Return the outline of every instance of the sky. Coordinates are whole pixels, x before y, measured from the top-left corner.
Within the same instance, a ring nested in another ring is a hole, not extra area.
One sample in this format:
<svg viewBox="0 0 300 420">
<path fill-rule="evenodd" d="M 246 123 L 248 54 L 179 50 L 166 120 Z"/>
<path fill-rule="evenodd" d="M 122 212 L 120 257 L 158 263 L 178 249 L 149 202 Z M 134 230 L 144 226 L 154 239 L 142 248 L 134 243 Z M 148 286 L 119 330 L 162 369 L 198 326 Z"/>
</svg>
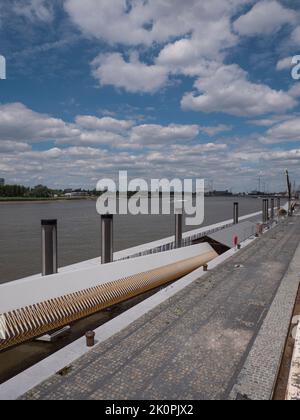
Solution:
<svg viewBox="0 0 300 420">
<path fill-rule="evenodd" d="M 257 190 L 259 176 L 268 191 L 285 190 L 284 170 L 288 168 L 293 179 L 300 185 L 300 81 L 292 78 L 292 57 L 300 54 L 300 3 L 296 0 L 7 0 L 0 0 L 0 54 L 6 58 L 7 78 L 0 81 L 0 175 L 9 183 L 19 183 L 32 186 L 42 183 L 54 188 L 94 188 L 100 179 L 109 177 L 116 179 L 120 170 L 127 170 L 129 178 L 204 178 L 208 186 L 218 189 L 231 189 L 235 192 Z"/>
</svg>

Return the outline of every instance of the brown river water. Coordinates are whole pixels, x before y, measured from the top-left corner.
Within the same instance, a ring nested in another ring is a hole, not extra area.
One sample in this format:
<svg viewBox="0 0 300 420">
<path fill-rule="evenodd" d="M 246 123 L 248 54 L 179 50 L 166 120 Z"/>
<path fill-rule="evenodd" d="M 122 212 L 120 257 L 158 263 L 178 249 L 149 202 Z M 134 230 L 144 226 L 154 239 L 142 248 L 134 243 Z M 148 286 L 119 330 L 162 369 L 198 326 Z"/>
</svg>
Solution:
<svg viewBox="0 0 300 420">
<path fill-rule="evenodd" d="M 41 219 L 58 219 L 59 245 L 59 265 L 64 266 L 100 256 L 100 217 L 96 211 L 96 201 L 82 200 L 84 201 L 72 201 L 33 203 L 0 203 L 0 284 L 41 272 L 41 230 L 40 223 Z M 174 233 L 174 216 L 116 216 L 114 230 L 114 238 L 115 250 L 117 251 L 170 236 Z M 261 199 L 252 198 L 220 197 L 213 197 L 205 199 L 205 217 L 204 226 L 230 219 L 233 214 L 233 202 L 238 201 L 240 205 L 240 216 L 262 210 Z"/>
</svg>

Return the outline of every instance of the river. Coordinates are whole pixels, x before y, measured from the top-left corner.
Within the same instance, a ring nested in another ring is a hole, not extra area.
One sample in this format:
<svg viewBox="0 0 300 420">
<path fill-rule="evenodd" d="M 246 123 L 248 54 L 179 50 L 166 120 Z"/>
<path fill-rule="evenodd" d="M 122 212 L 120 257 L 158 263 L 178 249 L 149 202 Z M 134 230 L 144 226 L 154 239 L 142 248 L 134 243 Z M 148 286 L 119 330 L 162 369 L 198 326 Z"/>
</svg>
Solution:
<svg viewBox="0 0 300 420">
<path fill-rule="evenodd" d="M 96 205 L 94 201 L 84 200 L 82 201 L 71 201 L 35 203 L 0 203 L 0 284 L 41 272 L 41 236 L 40 219 L 58 219 L 59 245 L 59 265 L 64 266 L 100 256 L 100 217 L 96 211 Z M 115 251 L 171 236 L 174 232 L 174 216 L 117 216 L 115 220 L 114 231 Z M 205 217 L 204 226 L 230 219 L 233 213 L 233 201 L 240 201 L 240 215 L 244 215 L 261 210 L 261 200 L 253 198 L 210 197 L 205 199 Z"/>
</svg>

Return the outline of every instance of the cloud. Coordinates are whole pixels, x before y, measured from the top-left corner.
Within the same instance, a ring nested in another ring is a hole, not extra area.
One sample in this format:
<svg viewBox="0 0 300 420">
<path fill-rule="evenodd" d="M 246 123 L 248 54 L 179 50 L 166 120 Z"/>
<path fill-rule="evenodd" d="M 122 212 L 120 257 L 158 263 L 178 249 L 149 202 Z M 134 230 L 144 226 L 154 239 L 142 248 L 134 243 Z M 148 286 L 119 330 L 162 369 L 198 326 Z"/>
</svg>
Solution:
<svg viewBox="0 0 300 420">
<path fill-rule="evenodd" d="M 160 125 L 154 125 L 141 125 L 133 128 L 131 134 L 131 141 L 134 143 L 148 145 L 162 144 L 163 145 L 170 143 L 175 143 L 181 141 L 193 140 L 197 137 L 200 131 L 198 125 L 180 125 L 172 124 L 168 126 L 164 127 Z"/>
<path fill-rule="evenodd" d="M 56 147 L 48 150 L 40 151 L 36 151 L 32 150 L 30 151 L 26 151 L 23 155 L 24 158 L 34 159 L 36 158 L 40 160 L 49 159 L 57 159 L 63 156 L 64 153 L 62 149 Z"/>
<path fill-rule="evenodd" d="M 51 23 L 54 18 L 54 13 L 53 2 L 48 0 L 17 0 L 19 1 L 14 1 L 13 5 L 13 10 L 16 14 L 24 17 L 29 20 L 33 22 L 39 21 L 47 23 Z"/>
<path fill-rule="evenodd" d="M 84 34 L 108 41 L 110 43 L 124 43 L 130 45 L 134 45 L 144 43 L 149 43 L 150 37 L 147 30 L 142 27 L 147 23 L 147 15 L 143 16 L 143 6 L 139 7 L 137 1 L 133 5 L 131 11 L 129 11 L 125 0 L 120 0 L 109 1 L 105 0 L 84 0 L 66 0 L 64 5 L 67 12 L 73 21 L 81 30 Z"/>
<path fill-rule="evenodd" d="M 299 161 L 300 159 L 300 149 L 292 149 L 294 150 L 278 151 L 272 151 L 265 154 L 262 158 L 265 160 L 270 160 L 274 161 L 278 160 L 279 161 L 292 159 L 295 160 L 295 159 Z"/>
<path fill-rule="evenodd" d="M 142 93 L 155 94 L 161 89 L 171 85 L 169 79 L 173 76 L 180 77 L 185 76 L 196 78 L 195 91 L 185 93 L 181 103 L 183 109 L 204 112 L 222 112 L 237 116 L 255 116 L 275 112 L 284 112 L 293 108 L 297 103 L 292 93 L 274 89 L 261 83 L 255 83 L 249 80 L 248 74 L 237 65 L 224 65 L 225 61 L 232 48 L 238 45 L 243 35 L 268 35 L 278 31 L 286 24 L 291 24 L 291 29 L 295 26 L 298 15 L 294 10 L 285 7 L 275 0 L 254 1 L 250 0 L 213 0 L 207 1 L 189 0 L 188 6 L 181 0 L 130 1 L 118 0 L 111 2 L 104 0 L 65 0 L 64 6 L 72 21 L 85 35 L 94 39 L 106 42 L 110 47 L 123 45 L 131 48 L 129 57 L 124 53 L 113 51 L 99 55 L 92 61 L 92 74 L 101 86 L 113 86 L 131 93 Z M 287 65 L 285 60 L 278 63 L 278 70 Z M 245 14 L 247 5 L 253 7 Z M 155 58 L 153 51 L 158 51 Z M 143 56 L 137 52 L 143 51 Z"/>
<path fill-rule="evenodd" d="M 164 43 L 159 55 L 150 63 L 141 62 L 137 52 L 131 53 L 129 59 L 125 60 L 121 53 L 116 52 L 99 55 L 92 63 L 93 76 L 99 81 L 101 86 L 109 85 L 124 89 L 131 93 L 143 92 L 148 93 L 154 93 L 166 85 L 171 74 L 198 75 L 200 70 L 204 71 L 208 60 L 216 59 L 221 60 L 224 52 L 238 43 L 238 38 L 231 30 L 230 14 L 236 11 L 239 6 L 245 4 L 247 0 L 231 0 L 227 2 L 215 0 L 205 4 L 192 0 L 189 8 L 180 0 L 175 0 L 171 3 L 160 0 L 149 2 L 132 2 L 132 9 L 126 11 L 125 1 L 118 1 L 111 12 L 112 5 L 100 0 L 96 4 L 93 0 L 88 2 L 88 8 L 95 10 L 91 18 L 95 22 L 95 30 L 90 28 L 90 23 L 85 22 L 95 36 L 99 35 L 97 31 L 103 32 L 107 26 L 110 32 L 114 26 L 113 15 L 118 14 L 118 26 L 120 22 L 120 12 L 127 24 L 125 33 L 118 28 L 111 34 L 105 33 L 106 42 L 117 43 L 128 43 L 133 46 L 143 43 L 149 47 L 152 42 Z M 135 34 L 135 25 L 140 25 L 146 38 L 138 36 L 136 42 L 130 38 Z M 151 30 L 145 31 L 142 26 L 143 16 L 147 16 L 152 22 Z M 68 0 L 67 5 L 67 11 L 71 7 L 76 9 L 84 6 L 76 0 Z M 99 24 L 103 17 L 99 10 L 107 12 L 108 16 L 103 25 Z M 77 17 L 81 23 L 84 19 L 80 13 Z M 128 30 L 130 41 L 125 35 Z M 141 16 L 140 20 L 131 18 Z M 164 45 L 171 37 L 172 41 Z M 173 37 L 180 38 L 174 42 Z"/>
<path fill-rule="evenodd" d="M 286 121 L 276 125 L 268 130 L 265 137 L 262 140 L 264 143 L 271 144 L 300 141 L 300 118 L 296 117 L 288 121 Z"/>
<path fill-rule="evenodd" d="M 199 144 L 191 146 L 181 145 L 173 145 L 171 148 L 172 152 L 173 152 L 182 156 L 192 156 L 204 154 L 208 153 L 212 153 L 223 152 L 228 150 L 228 145 L 223 143 L 205 143 L 203 144 Z"/>
<path fill-rule="evenodd" d="M 113 118 L 109 117 L 99 118 L 92 116 L 76 116 L 76 124 L 83 128 L 90 130 L 99 130 L 115 132 L 123 132 L 131 128 L 135 123 L 131 120 L 120 120 Z"/>
<path fill-rule="evenodd" d="M 64 152 L 67 156 L 76 158 L 85 159 L 103 158 L 107 156 L 107 151 L 95 148 L 89 147 L 70 147 L 66 149 L 64 149 Z"/>
<path fill-rule="evenodd" d="M 199 79 L 195 84 L 196 89 L 201 93 L 200 95 L 194 92 L 186 94 L 182 100 L 182 108 L 185 110 L 200 111 L 208 113 L 215 112 L 222 112 L 237 116 L 255 116 L 273 112 L 282 112 L 291 109 L 298 104 L 293 97 L 284 91 L 277 91 L 263 84 L 249 82 L 247 73 L 237 65 L 221 65 L 218 70 Z"/>
<path fill-rule="evenodd" d="M 300 43 L 300 26 L 297 26 L 292 33 L 290 39 L 292 43 L 292 44 L 299 45 Z"/>
<path fill-rule="evenodd" d="M 29 150 L 30 150 L 30 146 L 26 143 L 20 143 L 20 142 L 0 140 L 0 153 L 12 153 L 23 152 Z"/>
<path fill-rule="evenodd" d="M 227 132 L 232 131 L 233 127 L 231 126 L 226 125 L 222 124 L 220 124 L 216 126 L 206 127 L 200 127 L 201 131 L 204 132 L 210 136 L 215 136 L 215 135 L 223 132 Z"/>
<path fill-rule="evenodd" d="M 281 61 L 278 61 L 276 68 L 279 72 L 280 71 L 288 69 L 291 69 L 293 64 L 292 63 L 292 56 L 291 56 L 280 60 Z"/>
<path fill-rule="evenodd" d="M 72 123 L 36 112 L 19 103 L 0 106 L 0 173 L 10 182 L 19 182 L 31 185 L 38 183 L 45 183 L 52 187 L 94 187 L 99 178 L 106 176 L 115 177 L 120 169 L 128 170 L 131 177 L 137 176 L 150 179 L 154 172 L 156 177 L 203 177 L 216 180 L 217 188 L 228 188 L 228 184 L 238 190 L 246 190 L 248 181 L 256 176 L 261 160 L 270 161 L 269 178 L 274 180 L 284 165 L 300 175 L 299 167 L 299 152 L 295 146 L 290 150 L 271 150 L 265 142 L 276 139 L 276 142 L 296 141 L 299 122 L 293 127 L 295 116 L 291 120 L 289 115 L 281 115 L 266 118 L 272 121 L 274 131 L 267 130 L 265 136 L 258 134 L 248 138 L 244 137 L 229 138 L 226 142 L 222 138 L 212 142 L 203 143 L 201 132 L 215 137 L 219 133 L 228 131 L 233 127 L 223 124 L 209 126 L 194 124 L 147 124 L 139 125 L 131 119 L 126 120 L 109 117 L 100 118 L 93 115 L 78 115 Z M 47 142 L 43 147 L 47 150 L 37 150 L 29 144 L 41 142 L 51 138 L 53 145 L 47 147 Z M 287 128 L 282 124 L 291 123 Z M 272 165 L 273 160 L 277 165 Z"/>
<path fill-rule="evenodd" d="M 234 23 L 234 28 L 240 35 L 249 36 L 254 36 L 262 34 L 267 35 L 273 34 L 281 29 L 283 25 L 295 23 L 296 14 L 294 11 L 284 8 L 278 1 L 264 0 L 256 3 L 250 11 L 237 19 Z"/>
<path fill-rule="evenodd" d="M 63 144 L 82 145 L 88 146 L 92 145 L 94 146 L 99 145 L 114 147 L 121 147 L 124 141 L 124 137 L 116 133 L 111 132 L 107 131 L 99 131 L 84 131 L 80 132 L 79 136 L 72 138 L 66 139 L 62 139 L 56 142 L 59 144 Z"/>
<path fill-rule="evenodd" d="M 199 62 L 199 60 L 220 58 L 222 52 L 238 43 L 238 38 L 232 33 L 231 28 L 230 20 L 227 15 L 218 19 L 204 20 L 196 25 L 191 37 L 178 40 L 165 46 L 161 51 L 158 57 L 157 62 L 158 64 L 166 66 L 172 71 L 179 71 L 184 72 L 189 68 L 196 66 Z"/>
<path fill-rule="evenodd" d="M 13 104 L 0 105 L 0 139 L 34 143 L 61 138 L 73 137 L 79 134 L 78 130 L 74 127 L 65 123 L 62 119 L 53 118 L 45 114 L 38 113 L 31 110 L 21 103 L 11 103 Z"/>
<path fill-rule="evenodd" d="M 64 6 L 71 19 L 85 35 L 104 40 L 111 44 L 121 44 L 134 46 L 143 45 L 149 46 L 154 43 L 164 43 L 174 37 L 183 37 L 192 32 L 206 22 L 213 20 L 217 22 L 224 16 L 229 16 L 237 11 L 240 6 L 249 3 L 249 0 L 211 0 L 207 2 L 196 0 L 189 0 L 189 7 L 181 0 L 175 0 L 171 2 L 163 0 L 147 1 L 138 1 L 114 0 L 113 2 L 105 0 L 66 0 Z"/>
<path fill-rule="evenodd" d="M 55 142 L 58 145 L 66 145 L 90 147 L 91 146 L 102 146 L 119 149 L 136 149 L 140 148 L 144 145 L 156 145 L 160 143 L 190 140 L 196 138 L 200 131 L 199 125 L 181 125 L 171 124 L 166 126 L 156 125 L 135 125 L 134 121 L 130 120 L 120 120 L 110 117 L 98 118 L 94 116 L 84 115 L 77 116 L 74 123 L 67 123 L 63 120 L 54 118 L 46 114 L 41 114 L 33 111 L 20 103 L 0 105 L 0 144 L 8 150 L 16 147 L 16 143 L 20 143 L 19 149 L 24 148 L 27 143 L 31 144 L 49 141 Z"/>
<path fill-rule="evenodd" d="M 77 146 L 56 148 L 43 151 L 28 151 L 11 154 L 3 153 L 0 160 L 0 172 L 10 181 L 19 182 L 33 185 L 40 182 L 45 183 L 52 187 L 94 187 L 99 179 L 103 177 L 116 177 L 120 169 L 128 170 L 130 177 L 140 176 L 149 180 L 152 176 L 173 178 L 175 176 L 186 178 L 203 176 L 207 179 L 214 179 L 218 188 L 233 186 L 235 190 L 244 189 L 244 183 L 256 176 L 258 161 L 267 160 L 271 163 L 268 171 L 268 179 L 277 181 L 279 171 L 288 165 L 296 171 L 299 166 L 299 153 L 294 151 L 272 151 L 254 142 L 250 147 L 241 138 L 234 148 L 222 143 L 188 144 L 190 145 L 166 143 L 158 149 L 146 149 L 135 153 L 112 150 L 103 150 L 102 148 Z M 277 165 L 271 165 L 272 160 Z"/>
<path fill-rule="evenodd" d="M 262 127 L 268 127 L 273 126 L 279 123 L 289 120 L 293 119 L 295 117 L 294 114 L 289 114 L 291 115 L 285 114 L 287 115 L 275 115 L 271 117 L 253 120 L 249 121 L 249 124 L 251 124 Z"/>
<path fill-rule="evenodd" d="M 21 103 L 11 103 L 13 104 L 0 105 L 0 142 L 9 141 L 33 144 L 38 143 L 52 141 L 58 144 L 85 145 L 103 145 L 121 147 L 125 147 L 127 134 L 127 130 L 132 126 L 133 122 L 108 118 L 99 119 L 93 116 L 79 116 L 75 119 L 75 123 L 67 123 L 61 119 L 54 118 L 48 115 L 35 112 Z"/>
<path fill-rule="evenodd" d="M 147 65 L 140 62 L 138 56 L 135 54 L 131 54 L 129 62 L 125 61 L 120 53 L 112 53 L 110 54 L 100 55 L 92 62 L 93 73 L 94 77 L 99 81 L 101 86 L 112 85 L 118 88 L 122 88 L 129 92 L 134 93 L 142 92 L 153 93 L 164 86 L 168 79 L 168 72 L 166 68 L 156 65 Z"/>
<path fill-rule="evenodd" d="M 300 97 L 300 84 L 298 83 L 294 83 L 290 88 L 288 91 L 288 93 L 291 97 L 295 98 L 295 99 Z"/>
</svg>

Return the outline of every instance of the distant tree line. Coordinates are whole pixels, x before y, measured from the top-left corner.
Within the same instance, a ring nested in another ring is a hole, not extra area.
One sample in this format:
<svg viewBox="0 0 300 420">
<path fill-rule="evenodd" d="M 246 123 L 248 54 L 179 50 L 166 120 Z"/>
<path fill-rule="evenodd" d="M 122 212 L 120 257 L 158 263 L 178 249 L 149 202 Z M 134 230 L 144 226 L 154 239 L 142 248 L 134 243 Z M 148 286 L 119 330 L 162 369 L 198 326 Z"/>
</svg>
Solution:
<svg viewBox="0 0 300 420">
<path fill-rule="evenodd" d="M 42 198 L 44 199 L 56 197 L 62 197 L 67 193 L 74 192 L 80 193 L 82 192 L 87 193 L 88 196 L 97 197 L 101 196 L 106 191 L 88 190 L 79 189 L 73 190 L 56 190 L 50 189 L 46 186 L 42 185 L 38 185 L 32 188 L 19 185 L 5 185 L 0 187 L 0 198 Z M 128 192 L 128 197 L 130 197 L 136 193 L 136 191 L 132 192 Z"/>
<path fill-rule="evenodd" d="M 42 185 L 38 185 L 33 188 L 25 187 L 21 185 L 3 185 L 5 186 L 0 186 L 0 197 L 5 197 L 10 198 L 14 197 L 19 198 L 50 198 L 54 196 L 57 192 L 48 188 L 48 187 Z"/>
</svg>

